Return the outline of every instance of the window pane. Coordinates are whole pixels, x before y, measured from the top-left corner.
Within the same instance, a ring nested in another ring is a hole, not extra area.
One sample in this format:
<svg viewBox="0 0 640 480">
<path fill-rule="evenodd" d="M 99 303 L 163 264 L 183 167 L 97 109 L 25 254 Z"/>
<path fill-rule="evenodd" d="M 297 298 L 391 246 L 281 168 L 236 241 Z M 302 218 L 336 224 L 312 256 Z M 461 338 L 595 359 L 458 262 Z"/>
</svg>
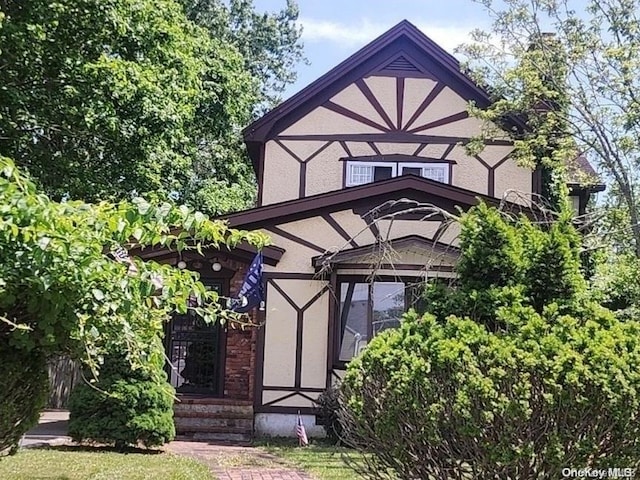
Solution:
<svg viewBox="0 0 640 480">
<path fill-rule="evenodd" d="M 360 352 L 368 342 L 368 313 L 369 285 L 365 283 L 350 283 L 342 282 L 340 285 L 340 294 L 341 298 L 340 309 L 341 340 L 339 360 L 343 361 L 347 361 Z"/>
<path fill-rule="evenodd" d="M 375 181 L 392 178 L 393 174 L 393 168 L 389 166 L 376 166 L 375 169 L 374 177 L 374 181 Z"/>
<path fill-rule="evenodd" d="M 373 286 L 373 333 L 374 335 L 385 329 L 399 326 L 401 317 L 405 310 L 405 296 L 404 283 L 398 282 L 376 282 Z"/>
<path fill-rule="evenodd" d="M 447 182 L 445 168 L 449 167 L 434 166 L 430 167 L 422 167 L 422 177 L 427 178 L 437 181 L 445 183 Z"/>
<path fill-rule="evenodd" d="M 373 166 L 369 165 L 350 165 L 349 172 L 349 186 L 358 185 L 373 182 Z"/>
<path fill-rule="evenodd" d="M 420 176 L 422 175 L 422 168 L 418 167 L 403 167 L 402 173 L 405 175 L 410 174 Z"/>
</svg>

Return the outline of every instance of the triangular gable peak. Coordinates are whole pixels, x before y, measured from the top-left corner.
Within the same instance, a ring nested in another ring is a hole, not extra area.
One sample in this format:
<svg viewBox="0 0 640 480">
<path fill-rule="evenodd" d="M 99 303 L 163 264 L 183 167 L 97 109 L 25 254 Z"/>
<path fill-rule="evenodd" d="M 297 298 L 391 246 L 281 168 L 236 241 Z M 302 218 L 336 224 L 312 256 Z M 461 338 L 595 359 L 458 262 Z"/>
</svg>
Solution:
<svg viewBox="0 0 640 480">
<path fill-rule="evenodd" d="M 463 73 L 457 60 L 407 21 L 400 23 L 257 121 L 245 129 L 244 135 L 259 178 L 259 205 L 272 204 L 354 186 L 355 161 L 362 162 L 368 157 L 383 163 L 388 156 L 404 156 L 407 161 L 387 162 L 385 178 L 411 173 L 430 176 L 455 186 L 499 198 L 508 189 L 532 193 L 531 171 L 516 166 L 508 157 L 513 145 L 506 138 L 489 142 L 481 154 L 470 158 L 463 145 L 482 132 L 482 121 L 468 116 L 469 100 L 483 107 L 490 103 L 488 94 Z M 435 172 L 443 166 L 431 167 L 435 163 L 454 165 L 449 171 Z"/>
<path fill-rule="evenodd" d="M 373 76 L 391 76 L 405 78 L 428 78 L 442 83 L 451 88 L 462 97 L 474 100 L 482 106 L 489 105 L 489 95 L 460 70 L 459 62 L 409 22 L 405 20 L 400 23 L 370 43 L 314 82 L 245 129 L 243 133 L 247 142 L 262 142 L 276 135 L 310 111 L 331 99 L 334 95 L 359 79 L 363 79 Z M 401 126 L 387 125 L 392 129 L 401 129 Z"/>
</svg>

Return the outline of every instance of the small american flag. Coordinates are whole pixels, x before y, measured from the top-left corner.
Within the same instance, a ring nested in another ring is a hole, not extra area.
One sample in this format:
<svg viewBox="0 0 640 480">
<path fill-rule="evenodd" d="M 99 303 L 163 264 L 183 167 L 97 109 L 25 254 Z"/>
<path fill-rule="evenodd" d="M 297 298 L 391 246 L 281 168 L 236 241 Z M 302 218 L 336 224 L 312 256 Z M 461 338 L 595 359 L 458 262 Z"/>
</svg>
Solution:
<svg viewBox="0 0 640 480">
<path fill-rule="evenodd" d="M 307 446 L 309 442 L 307 437 L 305 428 L 299 410 L 298 412 L 295 431 L 297 437 L 299 441 L 299 446 L 304 447 L 302 446 Z"/>
</svg>

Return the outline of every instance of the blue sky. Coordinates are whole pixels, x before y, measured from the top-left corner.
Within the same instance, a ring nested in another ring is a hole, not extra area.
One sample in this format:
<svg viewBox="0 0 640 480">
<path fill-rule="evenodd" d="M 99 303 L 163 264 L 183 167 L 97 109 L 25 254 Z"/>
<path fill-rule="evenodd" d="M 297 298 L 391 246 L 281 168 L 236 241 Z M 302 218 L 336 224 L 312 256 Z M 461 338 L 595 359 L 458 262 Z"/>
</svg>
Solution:
<svg viewBox="0 0 640 480">
<path fill-rule="evenodd" d="M 440 45 L 452 53 L 455 46 L 467 40 L 469 32 L 476 27 L 488 27 L 489 19 L 482 6 L 469 0 L 298 0 L 300 11 L 300 22 L 303 28 L 302 38 L 310 65 L 298 65 L 298 81 L 287 89 L 284 95 L 285 99 L 295 93 L 385 31 L 404 19 L 409 20 Z M 256 9 L 272 11 L 281 9 L 285 4 L 285 0 L 255 0 Z"/>
</svg>

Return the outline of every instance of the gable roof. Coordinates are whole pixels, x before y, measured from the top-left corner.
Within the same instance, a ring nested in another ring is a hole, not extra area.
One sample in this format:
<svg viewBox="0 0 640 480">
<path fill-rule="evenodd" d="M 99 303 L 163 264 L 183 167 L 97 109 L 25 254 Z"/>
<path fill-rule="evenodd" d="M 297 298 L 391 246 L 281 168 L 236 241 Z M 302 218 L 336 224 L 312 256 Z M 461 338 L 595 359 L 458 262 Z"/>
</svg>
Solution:
<svg viewBox="0 0 640 480">
<path fill-rule="evenodd" d="M 466 210 L 481 200 L 492 206 L 498 206 L 502 200 L 458 187 L 414 175 L 404 175 L 371 183 L 318 194 L 311 196 L 268 205 L 221 217 L 227 220 L 232 228 L 257 229 L 311 217 L 323 213 L 351 209 L 355 212 L 363 215 L 372 209 L 388 201 L 406 198 L 420 202 L 433 204 L 448 211 L 454 212 L 458 206 Z M 529 211 L 526 207 L 508 202 L 513 211 Z"/>
<path fill-rule="evenodd" d="M 475 101 L 478 106 L 485 107 L 490 104 L 489 94 L 461 71 L 459 62 L 407 20 L 403 20 L 315 81 L 248 126 L 242 132 L 255 168 L 259 161 L 259 145 L 264 142 L 328 100 L 350 84 L 372 72 L 376 71 L 389 73 L 416 70 L 436 77 L 464 98 Z"/>
<path fill-rule="evenodd" d="M 461 250 L 457 247 L 415 234 L 389 240 L 383 243 L 388 243 L 394 250 L 403 250 L 409 248 L 417 248 L 427 252 L 434 251 L 443 254 L 449 254 L 457 256 Z M 312 265 L 318 269 L 328 264 L 343 263 L 348 262 L 362 257 L 368 255 L 375 255 L 379 253 L 380 245 L 377 243 L 370 244 L 353 248 L 338 252 L 329 252 L 312 258 Z"/>
</svg>

